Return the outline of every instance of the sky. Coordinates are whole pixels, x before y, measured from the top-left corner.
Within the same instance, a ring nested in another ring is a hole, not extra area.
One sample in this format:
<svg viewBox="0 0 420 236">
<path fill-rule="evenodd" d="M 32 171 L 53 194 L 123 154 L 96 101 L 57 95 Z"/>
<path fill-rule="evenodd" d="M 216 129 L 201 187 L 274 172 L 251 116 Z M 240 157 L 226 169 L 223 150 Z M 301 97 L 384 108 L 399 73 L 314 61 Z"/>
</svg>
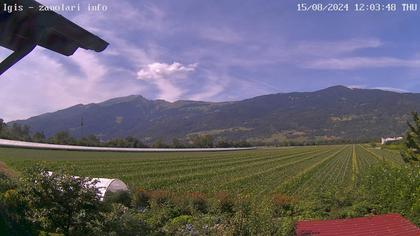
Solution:
<svg viewBox="0 0 420 236">
<path fill-rule="evenodd" d="M 420 92 L 420 12 L 366 12 L 297 12 L 296 0 L 223 0 L 156 0 L 152 1 L 130 0 L 38 0 L 46 5 L 81 3 L 82 10 L 75 12 L 59 12 L 64 16 L 110 43 L 109 47 L 102 53 L 80 49 L 70 58 L 38 47 L 28 56 L 0 77 L 0 117 L 8 121 L 22 119 L 75 105 L 103 101 L 111 98 L 132 95 L 141 95 L 149 99 L 163 99 L 168 101 L 185 100 L 226 101 L 239 100 L 265 94 L 299 91 L 313 91 L 336 85 L 361 88 L 374 88 L 402 92 Z M 106 11 L 93 12 L 86 9 L 88 3 L 99 3 L 108 7 Z M 0 48 L 0 59 L 5 58 L 11 51 Z"/>
</svg>

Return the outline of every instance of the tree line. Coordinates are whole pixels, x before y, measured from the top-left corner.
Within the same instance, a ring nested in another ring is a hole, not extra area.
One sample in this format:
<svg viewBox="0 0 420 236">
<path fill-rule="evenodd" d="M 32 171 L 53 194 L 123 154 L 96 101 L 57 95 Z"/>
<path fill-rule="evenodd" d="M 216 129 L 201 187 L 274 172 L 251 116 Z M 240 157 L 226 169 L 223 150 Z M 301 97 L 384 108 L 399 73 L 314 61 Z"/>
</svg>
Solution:
<svg viewBox="0 0 420 236">
<path fill-rule="evenodd" d="M 8 125 L 0 118 L 0 138 L 13 140 L 17 140 L 31 142 L 67 145 L 91 146 L 98 147 L 108 147 L 131 148 L 218 148 L 241 147 L 251 147 L 250 143 L 244 140 L 238 141 L 230 141 L 221 139 L 217 140 L 213 135 L 191 135 L 185 140 L 173 138 L 171 142 L 164 141 L 163 139 L 156 139 L 154 142 L 146 143 L 137 138 L 130 136 L 123 138 L 114 138 L 106 141 L 100 140 L 96 135 L 90 135 L 79 138 L 74 137 L 67 131 L 60 131 L 48 138 L 43 132 L 32 132 L 29 126 L 15 123 Z"/>
<path fill-rule="evenodd" d="M 123 138 L 115 138 L 105 141 L 100 139 L 94 135 L 90 135 L 79 138 L 74 137 L 67 131 L 61 131 L 49 137 L 42 132 L 32 132 L 29 126 L 15 123 L 8 125 L 0 118 L 0 138 L 33 142 L 44 143 L 67 145 L 92 146 L 103 147 L 138 148 L 219 148 L 240 147 L 263 146 L 276 146 L 280 147 L 291 146 L 333 145 L 340 144 L 371 143 L 375 143 L 379 140 L 367 139 L 341 139 L 297 140 L 292 140 L 274 141 L 268 142 L 255 140 L 251 142 L 245 140 L 235 141 L 227 140 L 206 134 L 200 134 L 191 135 L 184 139 L 174 138 L 170 141 L 159 138 L 153 141 L 147 143 L 135 137 L 130 136 Z"/>
</svg>

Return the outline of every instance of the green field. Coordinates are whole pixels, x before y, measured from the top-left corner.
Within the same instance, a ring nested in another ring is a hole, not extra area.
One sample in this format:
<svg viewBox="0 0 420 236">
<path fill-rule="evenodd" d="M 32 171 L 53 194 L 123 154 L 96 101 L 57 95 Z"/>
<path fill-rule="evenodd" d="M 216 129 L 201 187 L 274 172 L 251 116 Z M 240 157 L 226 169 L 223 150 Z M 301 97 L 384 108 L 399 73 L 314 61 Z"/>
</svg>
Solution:
<svg viewBox="0 0 420 236">
<path fill-rule="evenodd" d="M 359 174 L 367 170 L 369 166 L 384 161 L 397 165 L 402 164 L 398 152 L 370 148 L 360 145 L 337 145 L 335 146 L 320 146 L 262 149 L 232 152 L 163 153 L 122 153 L 61 151 L 0 148 L 0 161 L 4 162 L 9 168 L 19 171 L 32 165 L 37 161 L 43 161 L 52 170 L 63 167 L 67 168 L 73 166 L 75 175 L 97 177 L 118 178 L 129 184 L 132 189 L 139 188 L 148 190 L 159 189 L 190 192 L 195 191 L 210 193 L 224 191 L 232 193 L 244 193 L 256 197 L 273 193 L 284 193 L 289 195 L 306 196 L 320 189 L 337 187 L 342 188 L 351 187 L 358 179 Z"/>
</svg>

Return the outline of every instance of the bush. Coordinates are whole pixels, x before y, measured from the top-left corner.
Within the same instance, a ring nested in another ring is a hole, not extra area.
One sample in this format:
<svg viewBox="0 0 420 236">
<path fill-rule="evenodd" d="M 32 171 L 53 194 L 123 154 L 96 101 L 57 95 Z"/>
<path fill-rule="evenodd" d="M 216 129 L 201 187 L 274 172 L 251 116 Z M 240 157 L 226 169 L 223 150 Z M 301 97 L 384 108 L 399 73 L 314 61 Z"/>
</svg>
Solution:
<svg viewBox="0 0 420 236">
<path fill-rule="evenodd" d="M 204 194 L 198 192 L 188 193 L 188 197 L 190 204 L 190 205 L 193 211 L 197 211 L 201 213 L 207 213 L 208 209 L 208 207 L 207 200 Z"/>
<path fill-rule="evenodd" d="M 218 209 L 221 213 L 225 213 L 232 214 L 234 211 L 234 201 L 233 199 L 228 193 L 224 192 L 220 192 L 216 194 L 215 197 L 217 201 L 217 205 Z"/>
<path fill-rule="evenodd" d="M 101 231 L 107 235 L 116 235 L 114 236 L 123 235 L 147 235 L 150 233 L 150 229 L 146 222 L 143 219 L 140 213 L 130 209 L 121 204 L 112 204 L 112 208 L 110 212 L 102 213 L 103 223 L 101 227 Z"/>
<path fill-rule="evenodd" d="M 151 201 L 156 204 L 161 206 L 167 204 L 173 200 L 173 194 L 167 191 L 158 190 L 149 192 L 150 198 L 149 202 L 150 201 Z"/>
<path fill-rule="evenodd" d="M 91 179 L 85 178 L 76 178 L 62 172 L 50 173 L 43 167 L 38 165 L 25 171 L 19 187 L 19 193 L 28 207 L 26 211 L 27 219 L 33 222 L 42 231 L 62 233 L 65 235 L 84 234 L 91 234 L 92 226 L 98 219 L 101 205 L 99 200 L 98 191 L 92 184 Z"/>
<path fill-rule="evenodd" d="M 277 194 L 272 197 L 273 211 L 273 213 L 274 217 L 278 217 L 291 216 L 295 214 L 295 207 L 294 205 L 296 201 L 294 198 L 285 195 Z"/>
<path fill-rule="evenodd" d="M 190 235 L 194 232 L 194 228 L 192 223 L 193 221 L 193 217 L 189 215 L 183 215 L 176 217 L 169 221 L 164 227 L 165 232 L 169 234 L 170 235 Z"/>
<path fill-rule="evenodd" d="M 127 207 L 130 207 L 132 202 L 131 195 L 128 191 L 119 191 L 117 192 L 107 192 L 104 198 L 105 205 L 106 204 L 111 204 L 116 203 L 121 204 Z"/>
<path fill-rule="evenodd" d="M 138 189 L 134 194 L 134 206 L 138 209 L 144 209 L 150 206 L 150 202 L 149 202 L 151 197 L 149 193 L 145 190 L 141 189 Z"/>
<path fill-rule="evenodd" d="M 0 172 L 0 235 L 31 235 L 35 234 L 33 230 L 31 223 L 25 217 L 25 213 L 27 209 L 27 206 L 23 200 L 21 195 L 17 192 L 16 187 L 16 182 Z"/>
<path fill-rule="evenodd" d="M 417 166 L 406 166 L 398 167 L 386 165 L 382 165 L 380 166 L 374 167 L 362 178 L 361 187 L 364 200 L 373 207 L 372 211 L 379 213 L 397 212 L 411 219 L 415 224 L 420 225 L 420 189 L 419 185 L 420 173 L 420 168 Z"/>
</svg>

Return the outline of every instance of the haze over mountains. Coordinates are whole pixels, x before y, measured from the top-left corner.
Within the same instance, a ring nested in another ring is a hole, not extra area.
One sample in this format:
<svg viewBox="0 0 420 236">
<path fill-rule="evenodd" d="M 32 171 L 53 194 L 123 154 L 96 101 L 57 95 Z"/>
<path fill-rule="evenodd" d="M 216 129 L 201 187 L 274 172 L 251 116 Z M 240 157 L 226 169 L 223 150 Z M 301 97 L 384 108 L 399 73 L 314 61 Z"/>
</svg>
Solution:
<svg viewBox="0 0 420 236">
<path fill-rule="evenodd" d="M 354 140 L 379 138 L 385 136 L 402 135 L 406 129 L 406 122 L 412 111 L 420 111 L 420 94 L 408 93 L 399 93 L 387 91 L 366 89 L 352 89 L 342 86 L 336 86 L 313 92 L 299 92 L 272 94 L 234 102 L 219 102 L 179 101 L 172 103 L 162 100 L 149 100 L 141 96 L 130 96 L 112 99 L 101 103 L 84 105 L 78 105 L 52 113 L 47 113 L 25 120 L 13 121 L 22 124 L 29 125 L 33 131 L 41 131 L 50 136 L 60 131 L 68 131 L 75 136 L 94 134 L 104 140 L 119 137 L 133 136 L 149 142 L 159 139 L 169 141 L 173 138 L 186 138 L 190 135 L 199 134 L 210 134 L 218 138 L 235 141 L 239 140 L 260 141 L 271 143 L 282 142 L 286 140 L 302 141 L 307 140 L 324 140 L 339 139 Z M 83 120 L 83 129 L 81 129 L 81 120 Z"/>
</svg>

